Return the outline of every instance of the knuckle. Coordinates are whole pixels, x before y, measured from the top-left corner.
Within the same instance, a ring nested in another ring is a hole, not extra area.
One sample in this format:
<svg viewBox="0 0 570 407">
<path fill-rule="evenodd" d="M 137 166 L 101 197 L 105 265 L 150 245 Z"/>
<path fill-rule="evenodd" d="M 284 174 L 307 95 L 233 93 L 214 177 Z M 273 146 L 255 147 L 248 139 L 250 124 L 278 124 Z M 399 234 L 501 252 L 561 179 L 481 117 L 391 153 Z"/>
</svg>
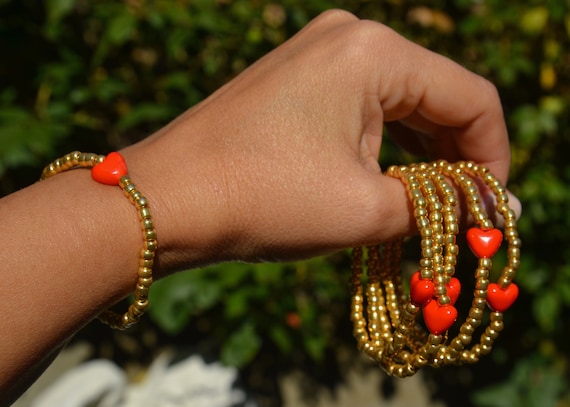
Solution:
<svg viewBox="0 0 570 407">
<path fill-rule="evenodd" d="M 341 9 L 331 9 L 323 12 L 314 20 L 315 23 L 320 24 L 346 23 L 348 22 L 357 21 L 358 19 L 356 16 L 349 12 Z"/>
</svg>

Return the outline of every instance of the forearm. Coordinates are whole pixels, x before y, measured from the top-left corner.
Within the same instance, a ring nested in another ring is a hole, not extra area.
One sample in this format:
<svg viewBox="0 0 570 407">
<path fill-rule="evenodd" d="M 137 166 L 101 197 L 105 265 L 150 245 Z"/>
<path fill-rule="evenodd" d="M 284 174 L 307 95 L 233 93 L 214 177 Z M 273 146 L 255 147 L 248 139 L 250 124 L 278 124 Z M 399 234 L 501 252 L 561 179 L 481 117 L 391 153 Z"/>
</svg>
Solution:
<svg viewBox="0 0 570 407">
<path fill-rule="evenodd" d="M 90 179 L 89 171 L 79 170 L 62 174 L 31 186 L 0 200 L 0 215 L 3 221 L 0 243 L 1 284 L 0 289 L 1 308 L 0 329 L 3 347 L 0 356 L 0 394 L 10 385 L 11 379 L 19 377 L 32 365 L 68 338 L 103 309 L 126 295 L 135 284 L 140 242 L 140 228 L 135 211 L 119 189 L 102 186 Z"/>
<path fill-rule="evenodd" d="M 104 310 L 133 291 L 137 282 L 140 250 L 144 246 L 138 212 L 119 187 L 104 185 L 93 180 L 88 168 L 76 168 L 55 175 L 0 200 L 0 213 L 3 223 L 0 239 L 0 329 L 2 341 L 0 356 L 0 402 L 15 383 L 43 362 L 46 356 L 59 347 L 79 329 Z M 157 236 L 158 247 L 153 268 L 153 278 L 157 279 L 182 268 L 188 268 L 227 259 L 228 241 L 230 226 L 226 219 L 226 205 L 219 196 L 218 174 L 212 165 L 206 165 L 199 147 L 192 144 L 209 134 L 193 127 L 193 120 L 189 117 L 182 129 L 175 126 L 121 152 L 127 163 L 129 176 L 140 192 L 147 198 Z M 189 151 L 178 152 L 167 140 L 186 138 Z M 185 158 L 186 180 L 180 178 L 180 161 L 177 154 Z"/>
</svg>

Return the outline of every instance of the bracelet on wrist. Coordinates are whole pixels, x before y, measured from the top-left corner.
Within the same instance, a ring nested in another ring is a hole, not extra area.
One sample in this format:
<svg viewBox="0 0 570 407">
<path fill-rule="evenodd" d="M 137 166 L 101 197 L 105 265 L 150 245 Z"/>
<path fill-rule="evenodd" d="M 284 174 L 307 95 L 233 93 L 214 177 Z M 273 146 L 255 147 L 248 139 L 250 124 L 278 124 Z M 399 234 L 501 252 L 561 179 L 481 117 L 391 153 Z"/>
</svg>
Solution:
<svg viewBox="0 0 570 407">
<path fill-rule="evenodd" d="M 149 304 L 148 297 L 149 289 L 153 281 L 152 271 L 157 244 L 157 238 L 148 201 L 136 187 L 130 178 L 125 160 L 119 152 L 112 152 L 106 156 L 75 151 L 68 154 L 56 160 L 44 168 L 40 179 L 42 180 L 72 169 L 84 167 L 91 168 L 91 174 L 93 179 L 98 182 L 107 185 L 120 187 L 125 195 L 136 209 L 141 226 L 143 244 L 139 255 L 138 278 L 134 291 L 134 301 L 123 315 L 110 310 L 106 310 L 97 317 L 100 321 L 116 329 L 125 329 L 135 324 L 144 313 Z"/>
</svg>

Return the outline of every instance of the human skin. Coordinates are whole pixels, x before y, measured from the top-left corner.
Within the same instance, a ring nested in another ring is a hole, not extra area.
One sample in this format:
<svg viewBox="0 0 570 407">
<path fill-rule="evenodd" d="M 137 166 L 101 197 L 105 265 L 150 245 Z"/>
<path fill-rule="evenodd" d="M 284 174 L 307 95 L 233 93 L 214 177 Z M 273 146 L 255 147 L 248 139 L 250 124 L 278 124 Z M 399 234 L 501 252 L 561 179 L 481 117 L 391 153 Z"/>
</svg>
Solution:
<svg viewBox="0 0 570 407">
<path fill-rule="evenodd" d="M 413 44 L 382 24 L 361 20 L 343 11 L 329 11 L 318 17 L 285 44 L 274 50 L 199 104 L 150 137 L 121 151 L 127 162 L 131 178 L 150 203 L 159 243 L 155 273 L 160 278 L 176 271 L 224 261 L 275 261 L 307 258 L 348 247 L 381 242 L 415 232 L 404 185 L 399 181 L 382 174 L 378 162 L 385 125 L 396 141 L 409 150 L 449 161 L 471 160 L 489 167 L 502 183 L 507 183 L 510 160 L 508 136 L 498 93 L 492 84 L 448 59 Z M 0 270 L 0 405 L 7 405 L 18 396 L 72 335 L 104 309 L 128 294 L 134 287 L 141 241 L 139 221 L 131 204 L 117 188 L 95 183 L 86 169 L 77 169 L 52 177 L 1 199 Z M 521 212 L 517 199 L 511 198 L 515 212 Z"/>
</svg>

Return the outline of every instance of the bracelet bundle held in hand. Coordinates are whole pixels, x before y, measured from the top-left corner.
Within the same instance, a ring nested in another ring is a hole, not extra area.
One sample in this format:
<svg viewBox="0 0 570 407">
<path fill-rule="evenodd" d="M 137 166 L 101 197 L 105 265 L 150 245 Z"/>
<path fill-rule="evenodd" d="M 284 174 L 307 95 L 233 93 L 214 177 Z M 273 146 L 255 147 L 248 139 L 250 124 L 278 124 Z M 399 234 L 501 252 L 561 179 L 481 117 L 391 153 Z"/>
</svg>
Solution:
<svg viewBox="0 0 570 407">
<path fill-rule="evenodd" d="M 404 377 L 412 375 L 425 366 L 439 367 L 445 365 L 477 362 L 481 356 L 489 353 L 494 342 L 503 328 L 503 314 L 518 297 L 518 287 L 512 282 L 520 263 L 520 241 L 516 227 L 516 214 L 509 207 L 505 188 L 487 169 L 471 162 L 450 163 L 439 161 L 432 163 L 388 168 L 387 175 L 400 179 L 407 188 L 421 240 L 421 257 L 418 269 L 411 278 L 408 291 L 404 287 L 400 267 L 403 240 L 397 240 L 378 246 L 353 249 L 351 286 L 352 292 L 351 316 L 353 330 L 359 349 L 381 365 L 389 375 Z M 455 273 L 456 261 L 459 250 L 455 240 L 459 230 L 455 208 L 458 204 L 452 182 L 464 197 L 476 226 L 468 230 L 466 236 L 469 247 L 479 260 L 474 274 L 475 284 L 471 306 L 463 322 L 459 324 L 455 304 L 460 294 L 461 284 Z M 504 219 L 504 234 L 494 226 L 484 210 L 476 181 L 478 177 L 496 197 L 496 210 Z M 490 282 L 491 259 L 505 239 L 508 243 L 506 264 L 496 282 Z M 486 307 L 490 308 L 489 319 L 484 318 Z M 478 343 L 471 344 L 478 334 Z M 426 328 L 421 325 L 420 313 Z M 488 320 L 486 328 L 481 325 Z M 457 334 L 451 339 L 452 332 Z"/>
<path fill-rule="evenodd" d="M 157 244 L 156 232 L 153 223 L 147 199 L 141 194 L 130 179 L 124 157 L 115 151 L 106 156 L 89 153 L 82 153 L 77 151 L 68 154 L 45 167 L 41 176 L 41 180 L 45 179 L 65 171 L 78 167 L 86 167 L 91 168 L 92 179 L 106 185 L 119 186 L 136 209 L 141 225 L 143 236 L 143 245 L 140 254 L 137 283 L 135 287 L 133 304 L 128 308 L 127 312 L 121 315 L 109 310 L 105 311 L 97 317 L 104 323 L 116 329 L 125 329 L 135 324 L 144 313 L 148 305 L 148 292 L 153 281 L 152 270 Z"/>
</svg>

